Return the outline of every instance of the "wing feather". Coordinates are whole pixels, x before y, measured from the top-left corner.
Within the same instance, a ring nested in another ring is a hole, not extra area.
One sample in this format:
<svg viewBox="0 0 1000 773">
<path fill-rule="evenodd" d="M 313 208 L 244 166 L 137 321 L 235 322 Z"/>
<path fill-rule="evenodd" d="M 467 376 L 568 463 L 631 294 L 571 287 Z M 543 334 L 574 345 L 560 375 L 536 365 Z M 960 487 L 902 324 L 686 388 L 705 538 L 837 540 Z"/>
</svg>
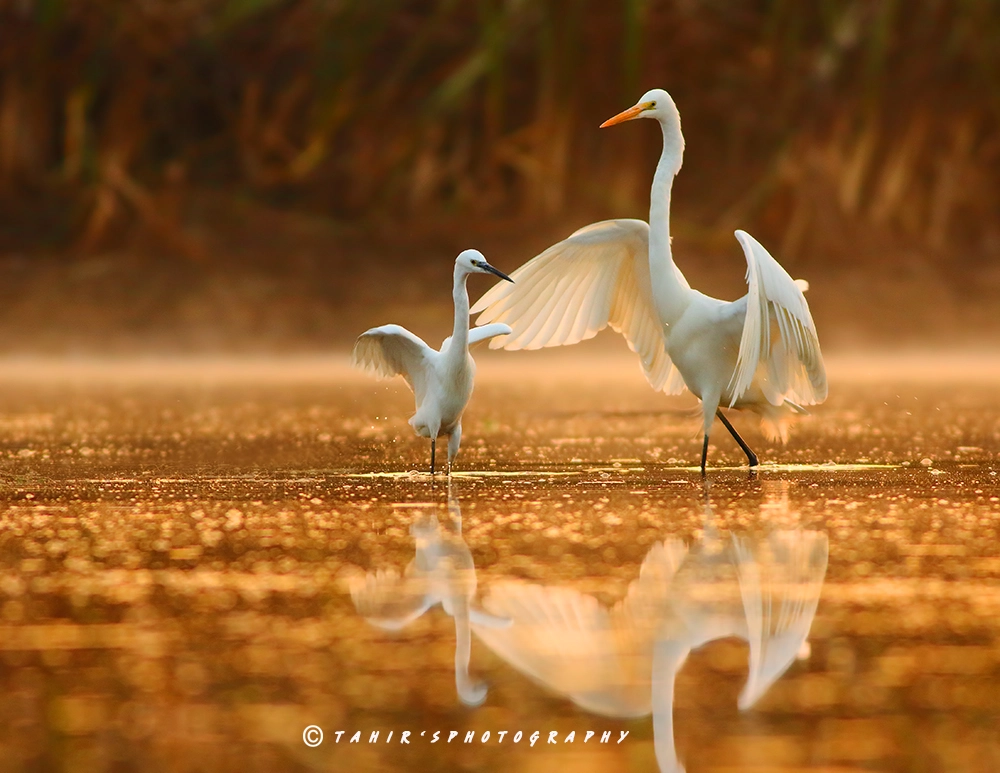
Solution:
<svg viewBox="0 0 1000 773">
<path fill-rule="evenodd" d="M 595 269 L 591 269 L 576 287 L 564 318 L 564 322 L 556 332 L 557 337 L 570 339 L 574 338 L 581 339 L 586 333 L 593 315 L 591 310 L 588 306 L 587 299 L 590 283 L 594 281 Z"/>
<path fill-rule="evenodd" d="M 815 325 L 802 291 L 809 286 L 804 282 L 793 280 L 764 247 L 746 232 L 737 229 L 735 234 L 746 255 L 748 292 L 746 298 L 746 313 L 736 366 L 730 385 L 732 395 L 731 406 L 747 391 L 762 365 L 769 385 L 766 392 L 770 401 L 779 406 L 787 399 L 802 406 L 821 403 L 827 396 L 826 373 Z"/>
<path fill-rule="evenodd" d="M 357 612 L 370 623 L 385 630 L 400 630 L 425 613 L 434 603 L 433 597 L 429 594 L 426 582 L 415 581 L 409 577 L 401 577 L 395 569 L 388 569 L 349 578 L 349 590 Z"/>
<path fill-rule="evenodd" d="M 396 375 L 402 375 L 411 389 L 418 395 L 422 394 L 426 386 L 428 373 L 434 356 L 436 352 L 417 336 L 399 325 L 390 324 L 370 329 L 361 335 L 356 341 L 352 355 L 352 364 L 380 378 L 390 378 Z"/>
<path fill-rule="evenodd" d="M 475 628 L 475 633 L 491 650 L 519 670 L 550 689 L 565 695 L 584 709 L 610 717 L 639 717 L 650 713 L 653 648 L 669 610 L 671 583 L 687 552 L 679 539 L 655 544 L 643 562 L 639 578 L 630 584 L 625 598 L 609 610 L 593 597 L 573 589 L 506 581 L 492 584 L 483 605 L 496 616 L 514 621 L 503 630 Z"/>
<path fill-rule="evenodd" d="M 518 325 L 516 320 L 505 317 L 504 322 L 513 323 L 511 327 L 520 332 L 512 334 L 520 348 L 532 350 L 542 347 L 543 343 L 538 343 L 539 335 L 554 316 L 559 300 L 570 286 L 574 277 L 571 273 L 555 277 L 555 286 L 550 288 L 551 292 L 544 294 L 544 286 L 539 287 L 539 299 L 533 303 L 531 307 L 538 309 L 537 315 L 525 325 Z M 509 349 L 515 342 L 503 347 Z"/>
<path fill-rule="evenodd" d="M 814 531 L 789 530 L 773 533 L 764 544 L 755 550 L 746 539 L 733 538 L 740 588 L 746 619 L 750 658 L 748 680 L 738 700 L 741 710 L 751 707 L 793 663 L 807 638 L 815 616 L 828 563 L 829 548 L 827 535 Z"/>
<path fill-rule="evenodd" d="M 469 344 L 470 346 L 497 336 L 509 335 L 512 332 L 510 326 L 503 324 L 492 324 L 474 328 L 469 331 Z"/>
<path fill-rule="evenodd" d="M 584 275 L 569 275 L 567 284 L 562 292 L 554 294 L 554 304 L 551 310 L 546 316 L 545 323 L 535 336 L 535 341 L 548 340 L 553 338 L 566 337 L 569 325 L 577 310 L 573 303 L 581 288 L 586 286 L 588 277 Z"/>
<path fill-rule="evenodd" d="M 571 345 L 590 338 L 609 325 L 624 336 L 630 348 L 639 355 L 646 378 L 655 389 L 679 395 L 685 384 L 667 354 L 664 330 L 655 309 L 649 276 L 648 225 L 640 220 L 621 219 L 604 221 L 587 226 L 546 250 L 513 272 L 514 284 L 504 282 L 492 287 L 472 308 L 472 313 L 479 314 L 477 325 L 501 321 L 512 326 L 511 336 L 491 342 L 491 347 L 512 350 Z"/>
</svg>

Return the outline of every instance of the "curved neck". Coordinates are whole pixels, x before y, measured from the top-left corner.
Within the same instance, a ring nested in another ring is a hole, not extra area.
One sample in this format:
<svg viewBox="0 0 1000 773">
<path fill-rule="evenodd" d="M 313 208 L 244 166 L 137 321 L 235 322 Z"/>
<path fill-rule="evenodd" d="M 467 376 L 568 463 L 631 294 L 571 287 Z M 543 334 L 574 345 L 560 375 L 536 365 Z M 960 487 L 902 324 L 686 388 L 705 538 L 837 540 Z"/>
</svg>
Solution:
<svg viewBox="0 0 1000 773">
<path fill-rule="evenodd" d="M 454 275 L 453 297 L 455 310 L 455 318 L 451 346 L 453 351 L 465 351 L 468 347 L 469 321 L 470 307 L 466 282 L 468 274 L 465 270 L 456 265 Z"/>
<path fill-rule="evenodd" d="M 690 652 L 690 647 L 683 642 L 667 638 L 657 639 L 654 646 L 652 668 L 651 701 L 655 755 L 661 771 L 684 771 L 677 757 L 674 737 L 673 714 L 674 689 L 676 676 Z"/>
<path fill-rule="evenodd" d="M 668 326 L 672 324 L 681 316 L 689 300 L 690 287 L 683 275 L 674 263 L 672 255 L 670 229 L 670 201 L 673 180 L 681 165 L 683 153 L 683 139 L 679 127 L 673 127 L 660 123 L 663 134 L 663 148 L 652 183 L 649 221 L 649 257 L 653 294 L 661 321 Z"/>
</svg>

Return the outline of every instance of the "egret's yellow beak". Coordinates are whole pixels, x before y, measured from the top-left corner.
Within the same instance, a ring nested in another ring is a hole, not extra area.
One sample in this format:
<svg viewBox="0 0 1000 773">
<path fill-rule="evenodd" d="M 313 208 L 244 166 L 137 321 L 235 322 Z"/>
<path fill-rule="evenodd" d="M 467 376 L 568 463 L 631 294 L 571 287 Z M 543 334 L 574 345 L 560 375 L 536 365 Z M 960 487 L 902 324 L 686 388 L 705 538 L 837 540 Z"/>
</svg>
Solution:
<svg viewBox="0 0 1000 773">
<path fill-rule="evenodd" d="M 645 111 L 652 108 L 653 102 L 645 102 L 636 105 L 618 114 L 601 124 L 599 128 L 605 128 L 626 121 L 636 119 Z"/>
</svg>

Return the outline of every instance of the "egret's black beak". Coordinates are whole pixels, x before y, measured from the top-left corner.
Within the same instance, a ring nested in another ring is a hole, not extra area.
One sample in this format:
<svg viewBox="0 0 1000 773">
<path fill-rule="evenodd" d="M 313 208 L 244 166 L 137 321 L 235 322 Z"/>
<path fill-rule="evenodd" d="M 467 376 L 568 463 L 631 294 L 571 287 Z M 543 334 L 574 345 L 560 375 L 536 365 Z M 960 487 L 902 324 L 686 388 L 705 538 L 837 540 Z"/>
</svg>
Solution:
<svg viewBox="0 0 1000 773">
<path fill-rule="evenodd" d="M 481 267 L 492 273 L 504 280 L 509 282 L 514 283 L 514 280 L 507 275 L 502 272 L 491 265 L 487 263 Z"/>
</svg>

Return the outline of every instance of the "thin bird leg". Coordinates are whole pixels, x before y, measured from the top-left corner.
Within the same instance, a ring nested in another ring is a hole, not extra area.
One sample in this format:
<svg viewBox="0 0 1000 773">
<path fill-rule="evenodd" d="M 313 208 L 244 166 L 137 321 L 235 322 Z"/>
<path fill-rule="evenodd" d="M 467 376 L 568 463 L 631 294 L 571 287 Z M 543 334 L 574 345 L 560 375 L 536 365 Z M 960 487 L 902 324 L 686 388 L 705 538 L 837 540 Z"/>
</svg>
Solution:
<svg viewBox="0 0 1000 773">
<path fill-rule="evenodd" d="M 749 467 L 754 467 L 759 466 L 758 456 L 754 453 L 721 411 L 721 409 L 717 409 L 716 414 L 721 421 L 737 442 L 748 458 Z"/>
<path fill-rule="evenodd" d="M 462 433 L 461 424 L 457 424 L 449 436 L 448 445 L 448 463 L 447 472 L 450 477 L 452 468 L 452 463 L 458 452 L 460 445 Z"/>
<path fill-rule="evenodd" d="M 430 474 L 433 476 L 435 472 L 435 457 L 436 439 L 432 437 L 431 442 L 431 457 Z"/>
<path fill-rule="evenodd" d="M 701 472 L 703 478 L 706 474 L 706 465 L 709 441 L 709 434 L 705 432 L 701 460 Z"/>
</svg>

